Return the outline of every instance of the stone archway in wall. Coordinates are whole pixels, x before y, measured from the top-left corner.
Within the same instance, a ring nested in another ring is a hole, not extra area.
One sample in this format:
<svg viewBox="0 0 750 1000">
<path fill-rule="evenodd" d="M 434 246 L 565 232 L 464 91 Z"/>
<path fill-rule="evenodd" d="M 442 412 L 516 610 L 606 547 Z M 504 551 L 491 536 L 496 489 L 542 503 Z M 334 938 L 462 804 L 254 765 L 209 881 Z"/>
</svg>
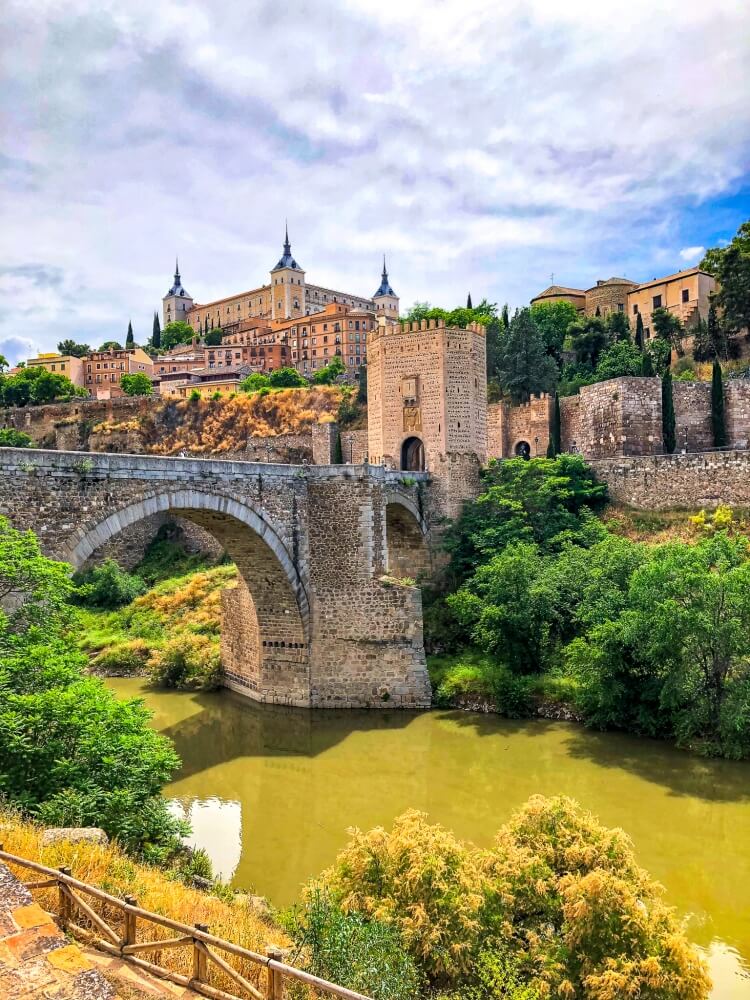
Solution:
<svg viewBox="0 0 750 1000">
<path fill-rule="evenodd" d="M 531 458 L 531 446 L 526 440 L 519 440 L 514 447 L 514 457 L 521 457 L 527 460 Z"/>
<path fill-rule="evenodd" d="M 401 447 L 401 458 L 400 467 L 402 471 L 411 471 L 418 472 L 425 471 L 426 466 L 425 461 L 425 452 L 424 445 L 421 439 L 416 436 L 412 436 L 405 439 Z"/>
<path fill-rule="evenodd" d="M 163 511 L 198 525 L 214 537 L 238 567 L 239 585 L 222 593 L 222 624 L 221 651 L 226 685 L 258 700 L 303 705 L 310 704 L 309 634 L 310 616 L 306 589 L 281 539 L 266 519 L 251 507 L 232 499 L 194 490 L 167 493 L 140 501 L 116 511 L 94 526 L 79 529 L 68 559 L 78 569 L 98 548 L 142 519 Z"/>
<path fill-rule="evenodd" d="M 422 517 L 415 505 L 405 498 L 391 494 L 386 501 L 386 533 L 388 568 L 389 575 L 400 578 L 411 577 L 418 581 L 431 573 L 431 557 L 427 539 L 427 531 Z"/>
</svg>

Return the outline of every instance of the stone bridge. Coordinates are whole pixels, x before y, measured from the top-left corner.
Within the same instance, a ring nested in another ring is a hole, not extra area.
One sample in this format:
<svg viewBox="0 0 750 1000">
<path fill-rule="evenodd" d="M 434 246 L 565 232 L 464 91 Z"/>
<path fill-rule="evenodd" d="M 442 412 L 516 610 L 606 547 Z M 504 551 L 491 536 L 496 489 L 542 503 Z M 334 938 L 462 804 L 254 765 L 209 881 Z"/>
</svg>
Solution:
<svg viewBox="0 0 750 1000">
<path fill-rule="evenodd" d="M 426 707 L 431 699 L 423 646 L 421 595 L 417 587 L 382 580 L 384 576 L 414 577 L 429 564 L 428 529 L 429 476 L 391 472 L 379 466 L 302 466 L 146 456 L 1 448 L 0 453 L 0 510 L 16 527 L 34 529 L 46 554 L 80 568 L 101 546 L 143 518 L 168 511 L 208 529 L 238 566 L 240 584 L 223 592 L 222 657 L 226 685 L 257 700 L 304 706 L 337 707 Z"/>
</svg>

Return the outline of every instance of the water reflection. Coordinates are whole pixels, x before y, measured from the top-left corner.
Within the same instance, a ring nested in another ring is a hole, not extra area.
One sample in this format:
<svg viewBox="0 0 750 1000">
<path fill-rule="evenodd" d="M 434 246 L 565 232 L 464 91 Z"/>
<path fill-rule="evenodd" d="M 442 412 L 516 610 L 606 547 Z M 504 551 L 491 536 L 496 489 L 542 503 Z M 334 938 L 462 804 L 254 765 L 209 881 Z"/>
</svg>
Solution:
<svg viewBox="0 0 750 1000">
<path fill-rule="evenodd" d="M 721 974 L 722 990 L 715 997 L 750 996 L 750 983 L 735 978 L 736 954 L 750 955 L 750 766 L 731 762 L 700 760 L 661 743 L 614 734 L 600 734 L 562 723 L 500 720 L 496 717 L 454 712 L 316 712 L 255 705 L 229 693 L 196 695 L 144 691 L 146 701 L 155 713 L 154 725 L 173 739 L 185 765 L 169 791 L 191 815 L 195 842 L 206 848 L 222 874 L 231 872 L 235 885 L 254 889 L 283 906 L 297 897 L 301 884 L 332 861 L 352 824 L 365 828 L 387 823 L 408 807 L 422 808 L 460 836 L 486 846 L 509 815 L 533 793 L 572 795 L 610 826 L 622 826 L 633 837 L 640 861 L 667 887 L 669 900 L 688 919 L 690 936 L 707 950 Z M 116 680 L 111 684 L 122 696 L 141 693 L 136 680 Z"/>
</svg>

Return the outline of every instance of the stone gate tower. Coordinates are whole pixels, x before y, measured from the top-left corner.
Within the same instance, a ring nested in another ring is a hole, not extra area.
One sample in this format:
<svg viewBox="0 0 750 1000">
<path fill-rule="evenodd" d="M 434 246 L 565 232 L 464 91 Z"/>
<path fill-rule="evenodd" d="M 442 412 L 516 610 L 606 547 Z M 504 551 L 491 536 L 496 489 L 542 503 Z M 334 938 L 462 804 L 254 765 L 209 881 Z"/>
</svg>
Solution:
<svg viewBox="0 0 750 1000">
<path fill-rule="evenodd" d="M 162 323 L 166 325 L 175 321 L 187 321 L 188 314 L 193 306 L 193 299 L 182 285 L 178 261 L 176 260 L 175 272 L 172 286 L 162 300 L 163 304 L 163 310 Z"/>
<path fill-rule="evenodd" d="M 445 326 L 443 319 L 399 324 L 381 316 L 368 344 L 368 448 L 370 464 L 382 464 L 405 471 L 427 471 L 432 475 L 441 512 L 453 518 L 458 514 L 464 501 L 478 492 L 478 474 L 487 457 L 487 430 L 486 347 L 484 327 L 475 323 L 464 329 Z"/>
</svg>

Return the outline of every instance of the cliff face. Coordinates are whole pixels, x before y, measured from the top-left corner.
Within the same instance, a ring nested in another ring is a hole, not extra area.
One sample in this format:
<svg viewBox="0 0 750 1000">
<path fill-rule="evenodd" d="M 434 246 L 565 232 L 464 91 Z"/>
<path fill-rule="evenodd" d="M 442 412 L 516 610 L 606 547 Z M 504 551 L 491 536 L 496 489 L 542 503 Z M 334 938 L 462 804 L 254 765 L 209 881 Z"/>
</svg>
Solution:
<svg viewBox="0 0 750 1000">
<path fill-rule="evenodd" d="M 164 400 L 145 397 L 88 401 L 4 410 L 0 416 L 0 425 L 24 431 L 30 435 L 37 446 L 62 450 L 173 455 L 183 453 L 245 457 L 251 460 L 298 463 L 310 460 L 312 427 L 335 421 L 342 398 L 341 388 L 324 386 L 307 389 L 286 389 L 268 393 L 240 394 L 232 398 L 189 400 Z"/>
</svg>

